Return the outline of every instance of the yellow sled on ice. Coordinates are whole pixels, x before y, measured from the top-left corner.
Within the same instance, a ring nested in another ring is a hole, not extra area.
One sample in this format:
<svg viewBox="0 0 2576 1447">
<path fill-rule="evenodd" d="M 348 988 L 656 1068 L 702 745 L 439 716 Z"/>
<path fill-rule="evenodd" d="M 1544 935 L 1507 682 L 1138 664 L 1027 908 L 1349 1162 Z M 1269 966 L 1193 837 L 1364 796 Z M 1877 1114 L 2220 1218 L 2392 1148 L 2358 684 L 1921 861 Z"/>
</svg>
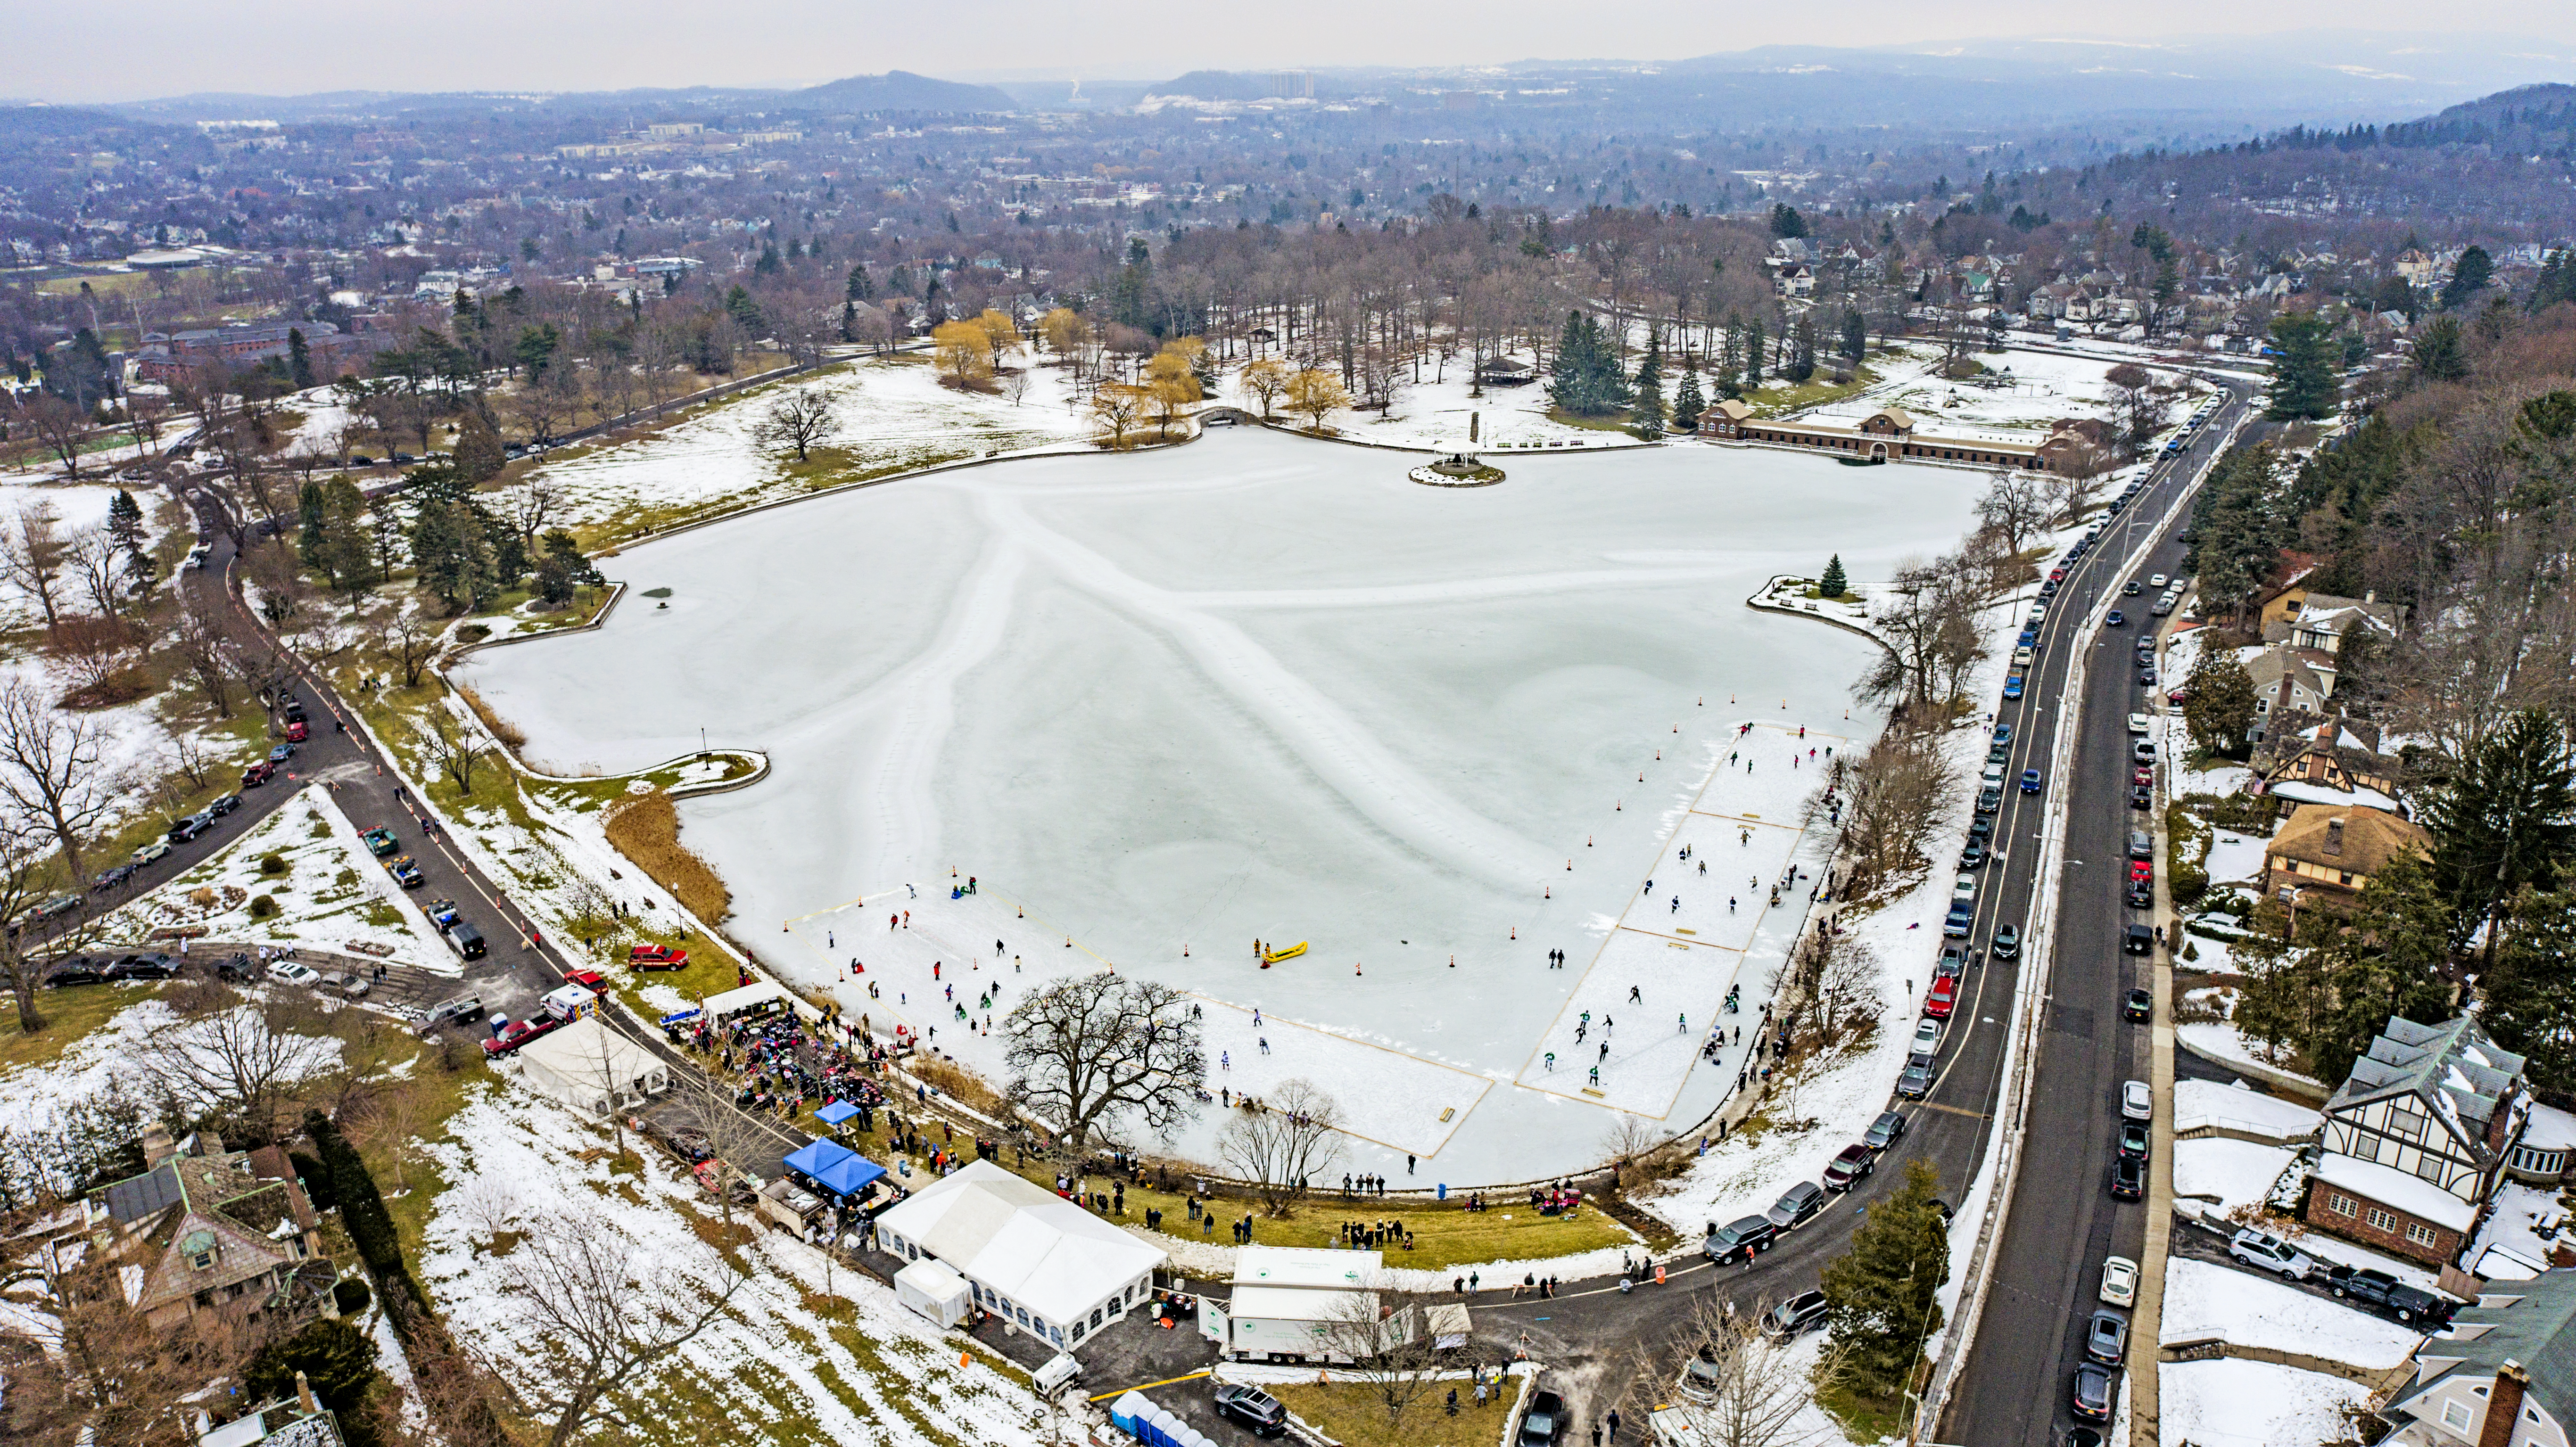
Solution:
<svg viewBox="0 0 2576 1447">
<path fill-rule="evenodd" d="M 1263 968 L 1275 963 L 1300 956 L 1306 952 L 1309 943 L 1301 941 L 1294 945 L 1285 948 L 1265 950 L 1262 957 Z"/>
</svg>

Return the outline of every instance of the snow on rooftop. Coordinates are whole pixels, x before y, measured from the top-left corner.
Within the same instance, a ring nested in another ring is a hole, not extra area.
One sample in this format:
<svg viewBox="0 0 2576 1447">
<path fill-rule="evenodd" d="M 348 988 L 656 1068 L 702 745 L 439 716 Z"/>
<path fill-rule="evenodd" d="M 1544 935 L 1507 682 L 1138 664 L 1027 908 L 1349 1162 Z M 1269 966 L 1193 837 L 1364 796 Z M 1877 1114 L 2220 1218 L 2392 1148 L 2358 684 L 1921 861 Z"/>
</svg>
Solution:
<svg viewBox="0 0 2576 1447">
<path fill-rule="evenodd" d="M 2347 1189 L 2392 1208 L 2455 1231 L 2467 1232 L 2477 1216 L 2477 1207 L 2431 1183 L 2384 1165 L 2336 1152 L 2326 1152 L 2315 1169 L 2317 1180 Z"/>
<path fill-rule="evenodd" d="M 2532 1101 L 2521 1143 L 2538 1149 L 2576 1149 L 2576 1114 Z"/>
<path fill-rule="evenodd" d="M 2200 1125 L 2227 1125 L 2247 1127 L 2288 1140 L 2310 1136 L 2320 1128 L 2321 1113 L 2299 1103 L 2256 1091 L 2240 1083 L 2232 1085 L 2197 1079 L 2177 1079 L 2174 1088 L 2174 1129 L 2178 1132 Z"/>
</svg>

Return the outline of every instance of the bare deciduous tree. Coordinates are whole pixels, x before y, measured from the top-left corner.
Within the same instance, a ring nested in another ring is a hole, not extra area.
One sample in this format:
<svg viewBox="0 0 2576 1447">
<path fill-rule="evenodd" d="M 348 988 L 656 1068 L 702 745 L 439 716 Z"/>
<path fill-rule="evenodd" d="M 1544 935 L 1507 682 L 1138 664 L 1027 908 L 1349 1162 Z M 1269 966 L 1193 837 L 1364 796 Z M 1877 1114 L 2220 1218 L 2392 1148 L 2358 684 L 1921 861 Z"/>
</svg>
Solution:
<svg viewBox="0 0 2576 1447">
<path fill-rule="evenodd" d="M 22 819 L 55 839 L 76 886 L 88 883 L 81 852 L 84 839 L 110 816 L 129 781 L 107 763 L 107 739 L 98 718 L 59 710 L 29 679 L 19 676 L 0 688 L 0 799 Z"/>
<path fill-rule="evenodd" d="M 841 426 L 827 391 L 817 385 L 788 390 L 770 404 L 753 424 L 753 440 L 767 448 L 792 450 L 800 463 L 807 461 L 810 449 L 837 434 Z"/>
<path fill-rule="evenodd" d="M 544 1371 L 520 1375 L 535 1384 L 518 1392 L 532 1416 L 547 1424 L 547 1447 L 566 1447 L 596 1420 L 618 1416 L 615 1399 L 721 1317 L 743 1277 L 711 1247 L 689 1260 L 641 1260 L 623 1234 L 583 1221 L 547 1218 L 529 1224 L 526 1240 L 501 1261 L 499 1272 L 508 1297 L 551 1357 Z"/>
<path fill-rule="evenodd" d="M 1057 1130 L 1065 1160 L 1081 1161 L 1095 1136 L 1131 1116 L 1160 1136 L 1194 1114 L 1205 1064 L 1198 1025 L 1182 992 L 1161 983 L 1128 979 L 1106 970 L 1057 983 L 1022 1000 L 1005 1022 L 1011 1106 Z"/>
<path fill-rule="evenodd" d="M 145 1064 L 184 1098 L 208 1105 L 228 1117 L 239 1138 L 264 1144 L 278 1139 L 281 1112 L 301 1089 L 323 1076 L 334 1064 L 328 1022 L 309 998 L 295 994 L 260 1006 L 224 990 L 212 1006 L 166 1024 L 148 1037 L 140 1052 Z"/>
<path fill-rule="evenodd" d="M 171 646 L 222 718 L 232 717 L 231 685 L 241 670 L 240 653 L 214 611 L 217 606 L 196 593 L 183 591 L 181 607 Z"/>
<path fill-rule="evenodd" d="M 1980 521 L 1996 530 L 2005 548 L 2014 555 L 2022 553 L 2045 525 L 2054 505 L 2040 475 L 2016 469 L 1995 472 L 1988 491 L 1978 501 L 1977 512 Z"/>
<path fill-rule="evenodd" d="M 376 648 L 385 655 L 406 688 L 417 687 L 429 663 L 439 651 L 442 634 L 407 608 L 398 608 L 380 623 L 375 639 Z"/>
<path fill-rule="evenodd" d="M 433 765 L 456 783 L 461 794 L 471 796 L 475 771 L 489 752 L 478 734 L 444 707 L 431 710 L 422 736 L 424 747 Z"/>
<path fill-rule="evenodd" d="M 59 622 L 59 579 L 67 560 L 67 544 L 61 534 L 58 511 L 49 503 L 39 502 L 20 505 L 6 531 L 0 531 L 0 575 L 38 603 L 49 628 Z"/>
<path fill-rule="evenodd" d="M 1279 1083 L 1256 1104 L 1247 1097 L 1218 1135 L 1219 1157 L 1242 1178 L 1256 1182 L 1266 1206 L 1276 1216 L 1292 1194 L 1302 1194 L 1309 1179 L 1326 1174 L 1342 1153 L 1336 1100 L 1310 1081 L 1298 1076 Z"/>
<path fill-rule="evenodd" d="M 1439 1305 L 1430 1295 L 1398 1291 L 1386 1280 L 1359 1282 L 1359 1289 L 1334 1295 L 1321 1326 L 1327 1353 L 1350 1361 L 1344 1376 L 1365 1385 L 1385 1419 L 1387 1441 L 1408 1440 L 1401 1424 L 1409 1414 L 1436 1396 L 1451 1365 L 1439 1351 L 1430 1318 Z"/>
<path fill-rule="evenodd" d="M 1645 1350 L 1631 1378 L 1629 1410 L 1640 1421 L 1659 1411 L 1678 1413 L 1680 1420 L 1662 1416 L 1691 1441 L 1711 1447 L 1805 1447 L 1831 1439 L 1829 1423 L 1811 1408 L 1815 1391 L 1840 1375 L 1840 1351 L 1829 1343 L 1811 1369 L 1793 1337 L 1775 1341 L 1758 1329 L 1759 1312 L 1749 1317 L 1732 1312 L 1725 1297 L 1713 1292 L 1698 1295 L 1691 1318 L 1659 1350 Z M 1665 1385 L 1687 1375 L 1689 1390 L 1669 1393 Z"/>
</svg>

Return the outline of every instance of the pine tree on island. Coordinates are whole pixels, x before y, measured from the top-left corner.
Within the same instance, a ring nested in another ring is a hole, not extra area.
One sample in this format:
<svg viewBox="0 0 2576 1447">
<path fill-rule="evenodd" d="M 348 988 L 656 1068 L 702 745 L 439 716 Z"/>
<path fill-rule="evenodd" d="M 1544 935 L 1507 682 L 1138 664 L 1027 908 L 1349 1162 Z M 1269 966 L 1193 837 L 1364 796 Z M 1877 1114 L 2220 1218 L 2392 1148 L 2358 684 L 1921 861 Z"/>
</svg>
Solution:
<svg viewBox="0 0 2576 1447">
<path fill-rule="evenodd" d="M 1819 583 L 1819 595 L 1828 598 L 1838 598 L 1844 596 L 1848 589 L 1848 580 L 1839 556 L 1835 554 L 1831 556 Z"/>
</svg>

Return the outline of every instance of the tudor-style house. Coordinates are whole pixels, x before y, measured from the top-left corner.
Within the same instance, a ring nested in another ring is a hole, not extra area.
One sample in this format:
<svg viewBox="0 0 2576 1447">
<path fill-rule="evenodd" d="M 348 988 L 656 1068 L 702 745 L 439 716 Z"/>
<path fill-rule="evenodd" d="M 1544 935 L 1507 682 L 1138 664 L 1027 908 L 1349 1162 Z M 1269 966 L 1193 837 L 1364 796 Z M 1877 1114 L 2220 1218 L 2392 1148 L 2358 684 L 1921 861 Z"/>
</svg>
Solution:
<svg viewBox="0 0 2576 1447">
<path fill-rule="evenodd" d="M 2325 1106 L 2319 1160 L 2301 1217 L 2311 1226 L 2439 1268 L 2455 1259 L 2473 1236 L 2524 1124 L 2529 1102 L 2523 1083 L 2524 1059 L 2495 1045 L 2466 1014 L 2438 1026 L 2392 1017 Z"/>
<path fill-rule="evenodd" d="M 2266 893 L 2287 900 L 2285 891 L 2296 890 L 2299 904 L 2347 911 L 2372 879 L 2403 853 L 2429 853 L 2430 836 L 2422 827 L 2383 810 L 2335 803 L 2299 803 L 2265 845 L 2263 884 Z"/>
<path fill-rule="evenodd" d="M 2381 725 L 2363 720 L 2311 714 L 2304 718 L 2275 716 L 2265 740 L 2253 751 L 2253 769 L 2268 787 L 2285 783 L 2311 784 L 2341 792 L 2369 790 L 2395 799 L 2405 766 L 2399 757 L 2383 752 Z"/>
</svg>

